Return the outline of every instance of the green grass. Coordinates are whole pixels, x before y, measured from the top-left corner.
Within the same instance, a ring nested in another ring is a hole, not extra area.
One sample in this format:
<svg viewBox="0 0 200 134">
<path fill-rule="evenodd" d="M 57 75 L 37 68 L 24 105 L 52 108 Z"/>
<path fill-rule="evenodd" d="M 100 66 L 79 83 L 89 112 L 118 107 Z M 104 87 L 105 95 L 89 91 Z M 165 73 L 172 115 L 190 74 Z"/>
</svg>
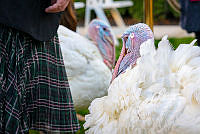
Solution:
<svg viewBox="0 0 200 134">
<path fill-rule="evenodd" d="M 39 131 L 35 130 L 29 130 L 29 134 L 40 134 Z"/>
<path fill-rule="evenodd" d="M 85 134 L 85 131 L 83 127 L 84 122 L 83 121 L 79 121 L 81 127 L 80 130 L 75 134 Z M 89 114 L 89 110 L 87 109 L 82 109 L 84 110 L 77 111 L 77 113 L 84 116 L 85 115 Z"/>
<path fill-rule="evenodd" d="M 177 48 L 179 44 L 187 44 L 194 40 L 194 38 L 189 37 L 187 38 L 169 38 L 169 40 L 175 50 Z M 122 46 L 122 42 L 120 38 L 119 41 L 120 44 L 117 46 L 116 47 L 116 60 L 117 60 L 120 54 Z M 75 134 L 85 134 L 85 131 L 83 127 L 84 122 L 80 121 L 81 129 Z M 84 110 L 77 111 L 77 113 L 83 115 L 83 116 L 89 113 L 88 109 L 82 109 Z M 30 130 L 30 134 L 39 134 L 39 132 L 38 131 Z M 157 47 L 160 40 L 155 40 L 155 46 Z"/>
</svg>

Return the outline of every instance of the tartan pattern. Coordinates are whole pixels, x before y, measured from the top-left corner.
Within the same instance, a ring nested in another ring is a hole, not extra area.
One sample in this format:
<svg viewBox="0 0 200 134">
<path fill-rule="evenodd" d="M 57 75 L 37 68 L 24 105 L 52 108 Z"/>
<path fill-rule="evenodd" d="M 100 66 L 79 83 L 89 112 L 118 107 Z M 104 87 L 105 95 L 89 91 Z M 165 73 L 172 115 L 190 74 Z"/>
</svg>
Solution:
<svg viewBox="0 0 200 134">
<path fill-rule="evenodd" d="M 36 41 L 26 34 L 2 25 L 0 25 L 0 98 L 0 133 L 9 134 L 28 133 L 28 129 L 63 132 L 74 133 L 80 128 L 73 105 L 71 94 L 65 70 L 57 35 L 52 40 L 45 42 Z"/>
</svg>

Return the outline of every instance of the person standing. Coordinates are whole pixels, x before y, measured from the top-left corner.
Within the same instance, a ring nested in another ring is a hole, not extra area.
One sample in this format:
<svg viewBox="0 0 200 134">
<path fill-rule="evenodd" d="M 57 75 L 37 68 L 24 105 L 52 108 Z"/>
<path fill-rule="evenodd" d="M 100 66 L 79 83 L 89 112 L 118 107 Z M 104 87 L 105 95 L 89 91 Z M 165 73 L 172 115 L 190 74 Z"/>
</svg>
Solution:
<svg viewBox="0 0 200 134">
<path fill-rule="evenodd" d="M 25 0 L 17 1 L 9 0 L 3 1 L 0 1 L 0 133 L 5 134 L 5 133 L 12 134 L 21 134 L 28 133 L 30 129 L 48 132 L 56 132 L 75 133 L 80 128 L 74 108 L 68 81 L 57 35 L 57 29 L 59 25 L 60 12 L 64 11 L 70 0 Z"/>
<path fill-rule="evenodd" d="M 181 27 L 187 31 L 189 33 L 194 32 L 196 37 L 198 46 L 200 46 L 200 0 L 180 0 L 181 8 Z"/>
</svg>

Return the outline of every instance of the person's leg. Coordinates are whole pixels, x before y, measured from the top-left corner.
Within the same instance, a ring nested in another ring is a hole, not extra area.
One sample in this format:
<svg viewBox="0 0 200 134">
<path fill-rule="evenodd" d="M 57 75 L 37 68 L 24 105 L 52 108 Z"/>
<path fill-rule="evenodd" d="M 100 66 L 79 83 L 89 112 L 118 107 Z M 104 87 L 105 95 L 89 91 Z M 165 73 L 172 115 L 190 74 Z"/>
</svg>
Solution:
<svg viewBox="0 0 200 134">
<path fill-rule="evenodd" d="M 195 32 L 195 34 L 197 41 L 197 45 L 200 46 L 200 32 Z"/>
</svg>

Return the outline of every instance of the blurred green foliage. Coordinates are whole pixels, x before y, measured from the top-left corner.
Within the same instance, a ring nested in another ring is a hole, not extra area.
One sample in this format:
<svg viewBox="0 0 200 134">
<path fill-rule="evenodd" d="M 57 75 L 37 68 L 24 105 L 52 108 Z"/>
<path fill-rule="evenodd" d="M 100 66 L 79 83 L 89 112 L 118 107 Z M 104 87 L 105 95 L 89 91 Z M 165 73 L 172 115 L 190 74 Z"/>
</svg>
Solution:
<svg viewBox="0 0 200 134">
<path fill-rule="evenodd" d="M 40 132 L 36 130 L 29 130 L 29 134 L 40 134 Z"/>
<path fill-rule="evenodd" d="M 154 18 L 155 22 L 159 23 L 159 21 L 167 19 L 173 19 L 177 20 L 179 18 L 179 14 L 174 11 L 169 5 L 167 2 L 167 0 L 154 0 L 153 7 Z M 133 18 L 139 22 L 142 22 L 143 20 L 144 14 L 144 4 L 143 0 L 132 0 L 134 4 L 132 7 L 123 8 L 119 8 L 119 10 L 123 18 Z M 85 8 L 81 8 L 83 9 L 77 9 L 76 11 L 78 20 L 84 20 L 85 12 Z M 108 16 L 111 14 L 107 11 L 106 10 L 106 15 Z M 75 0 L 76 1 L 74 2 L 79 1 L 85 2 L 85 0 Z M 92 15 L 93 19 L 95 17 L 93 13 Z M 114 0 L 117 1 L 124 1 L 122 0 Z"/>
</svg>

